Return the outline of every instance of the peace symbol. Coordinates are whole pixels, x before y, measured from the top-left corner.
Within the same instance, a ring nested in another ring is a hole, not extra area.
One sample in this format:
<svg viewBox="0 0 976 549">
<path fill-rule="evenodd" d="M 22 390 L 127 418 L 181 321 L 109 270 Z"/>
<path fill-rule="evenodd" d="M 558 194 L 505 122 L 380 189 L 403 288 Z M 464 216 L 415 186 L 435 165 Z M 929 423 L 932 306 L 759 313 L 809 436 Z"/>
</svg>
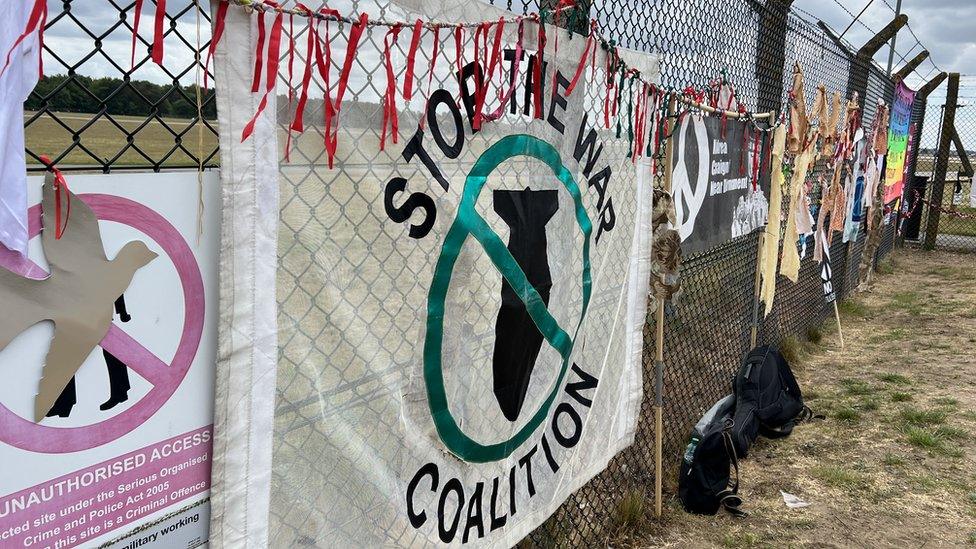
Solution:
<svg viewBox="0 0 976 549">
<path fill-rule="evenodd" d="M 583 207 L 580 191 L 571 174 L 562 164 L 558 153 L 553 146 L 533 136 L 518 134 L 503 138 L 486 150 L 477 161 L 466 179 L 457 215 L 444 240 L 429 292 L 424 350 L 424 378 L 430 411 L 438 434 L 446 446 L 458 457 L 467 461 L 480 463 L 504 459 L 517 449 L 546 418 L 567 372 L 575 338 L 585 316 L 591 294 L 590 260 L 589 255 L 592 225 Z M 443 326 L 446 294 L 460 250 L 470 234 L 479 242 L 494 265 L 515 291 L 547 342 L 560 354 L 562 361 L 560 372 L 544 402 L 525 425 L 507 440 L 492 444 L 482 444 L 472 439 L 461 430 L 448 405 L 442 367 Z M 576 220 L 583 234 L 582 311 L 573 336 L 569 335 L 556 321 L 503 242 L 476 210 L 476 203 L 490 173 L 503 162 L 517 156 L 530 156 L 542 161 L 549 167 L 574 199 Z"/>
</svg>

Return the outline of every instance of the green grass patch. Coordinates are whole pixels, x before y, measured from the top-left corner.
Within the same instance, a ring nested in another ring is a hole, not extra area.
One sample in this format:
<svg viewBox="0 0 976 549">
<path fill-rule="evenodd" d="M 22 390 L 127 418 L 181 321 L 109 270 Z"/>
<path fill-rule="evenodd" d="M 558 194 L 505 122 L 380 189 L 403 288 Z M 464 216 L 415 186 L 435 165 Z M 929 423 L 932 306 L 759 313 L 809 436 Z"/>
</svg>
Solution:
<svg viewBox="0 0 976 549">
<path fill-rule="evenodd" d="M 803 344 L 796 336 L 790 335 L 783 339 L 779 347 L 781 355 L 791 364 L 797 364 L 800 362 L 805 351 Z"/>
<path fill-rule="evenodd" d="M 809 342 L 815 345 L 818 345 L 822 343 L 824 336 L 824 331 L 822 327 L 818 326 L 812 326 L 806 329 L 806 337 Z"/>
<path fill-rule="evenodd" d="M 839 381 L 843 387 L 845 392 L 850 395 L 860 396 L 869 395 L 875 393 L 877 389 L 863 380 L 847 378 Z"/>
<path fill-rule="evenodd" d="M 911 445 L 922 448 L 932 450 L 942 446 L 942 441 L 930 430 L 920 427 L 909 426 L 904 430 L 908 441 Z"/>
<path fill-rule="evenodd" d="M 880 400 L 875 397 L 871 397 L 863 400 L 859 407 L 862 411 L 877 411 L 880 407 Z"/>
<path fill-rule="evenodd" d="M 861 475 L 851 470 L 840 466 L 828 465 L 813 468 L 813 473 L 816 478 L 829 486 L 846 490 L 851 491 L 865 487 L 866 481 Z"/>
<path fill-rule="evenodd" d="M 889 466 L 896 467 L 904 465 L 906 463 L 904 459 L 900 457 L 893 454 L 887 453 L 882 460 L 882 464 Z"/>
<path fill-rule="evenodd" d="M 963 429 L 951 426 L 941 426 L 935 429 L 935 435 L 943 439 L 950 440 L 959 440 L 967 438 L 969 435 L 968 431 Z"/>
<path fill-rule="evenodd" d="M 646 513 L 647 507 L 647 499 L 645 495 L 642 491 L 630 491 L 624 495 L 618 504 L 616 517 L 617 525 L 620 530 L 628 531 L 636 528 L 642 523 Z"/>
<path fill-rule="evenodd" d="M 852 298 L 848 298 L 838 303 L 838 309 L 841 314 L 846 317 L 861 318 L 866 318 L 869 314 L 869 310 L 863 303 L 856 299 Z"/>
<path fill-rule="evenodd" d="M 952 409 L 958 408 L 959 403 L 957 399 L 950 397 L 937 397 L 932 401 L 940 406 Z"/>
<path fill-rule="evenodd" d="M 751 532 L 729 532 L 731 533 L 726 533 L 723 539 L 723 546 L 732 549 L 734 549 L 758 547 L 761 543 L 762 540 L 758 534 Z"/>
<path fill-rule="evenodd" d="M 893 261 L 891 258 L 887 258 L 877 263 L 876 272 L 883 275 L 888 275 L 893 274 L 895 270 L 895 266 Z"/>
<path fill-rule="evenodd" d="M 918 292 L 899 292 L 891 296 L 891 306 L 912 315 L 918 315 L 922 313 L 924 299 Z"/>
<path fill-rule="evenodd" d="M 833 412 L 833 415 L 835 419 L 849 423 L 853 423 L 860 420 L 860 412 L 852 407 L 848 406 L 842 406 Z"/>
<path fill-rule="evenodd" d="M 889 383 L 900 385 L 911 385 L 911 380 L 907 377 L 903 375 L 895 373 L 885 373 L 877 376 L 879 380 L 884 382 Z"/>
<path fill-rule="evenodd" d="M 937 425 L 945 423 L 947 413 L 943 410 L 922 410 L 914 408 L 905 408 L 900 411 L 899 417 L 904 424 L 914 426 L 926 426 Z"/>
<path fill-rule="evenodd" d="M 912 395 L 906 392 L 893 392 L 891 395 L 891 400 L 894 402 L 908 402 L 913 400 Z"/>
</svg>

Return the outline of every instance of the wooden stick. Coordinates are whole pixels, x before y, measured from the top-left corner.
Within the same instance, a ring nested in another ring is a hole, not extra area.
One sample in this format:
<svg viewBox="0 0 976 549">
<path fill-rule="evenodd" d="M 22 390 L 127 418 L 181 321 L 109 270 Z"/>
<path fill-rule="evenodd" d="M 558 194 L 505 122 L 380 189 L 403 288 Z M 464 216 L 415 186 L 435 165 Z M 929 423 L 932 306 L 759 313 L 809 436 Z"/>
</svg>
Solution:
<svg viewBox="0 0 976 549">
<path fill-rule="evenodd" d="M 765 229 L 760 233 L 758 246 L 756 266 L 754 277 L 754 294 L 753 313 L 751 331 L 751 348 L 756 348 L 758 337 L 759 309 L 760 309 L 761 275 L 763 258 L 762 253 L 766 236 Z M 769 215 L 773 215 L 771 211 Z"/>
<path fill-rule="evenodd" d="M 655 323 L 655 400 L 654 405 L 655 431 L 655 516 L 659 519 L 662 515 L 663 494 L 662 487 L 663 455 L 663 380 L 664 358 L 663 352 L 664 338 L 664 300 L 659 298 L 656 300 Z M 666 192 L 671 193 L 673 139 L 666 135 L 664 187 Z M 675 124 L 672 118 L 676 110 L 676 101 L 673 94 L 669 99 L 668 112 L 668 130 L 673 132 Z"/>
<path fill-rule="evenodd" d="M 775 112 L 755 113 L 743 113 L 715 108 L 703 103 L 700 103 L 682 96 L 677 96 L 682 103 L 703 111 L 709 113 L 718 113 L 732 119 L 745 118 L 750 117 L 754 119 L 775 119 Z"/>
<path fill-rule="evenodd" d="M 842 332 L 841 321 L 839 313 L 839 310 L 836 299 L 835 299 L 833 303 L 836 321 L 837 323 L 838 331 L 840 342 L 841 349 L 844 349 L 844 341 Z"/>
</svg>

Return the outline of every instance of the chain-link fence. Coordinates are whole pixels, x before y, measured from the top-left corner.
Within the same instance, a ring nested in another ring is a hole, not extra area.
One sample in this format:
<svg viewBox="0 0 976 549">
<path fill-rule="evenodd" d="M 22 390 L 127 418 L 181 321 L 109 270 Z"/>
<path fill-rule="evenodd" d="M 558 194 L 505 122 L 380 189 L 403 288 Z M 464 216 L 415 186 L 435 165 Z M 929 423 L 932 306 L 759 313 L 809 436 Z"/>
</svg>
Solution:
<svg viewBox="0 0 976 549">
<path fill-rule="evenodd" d="M 951 127 L 945 124 L 947 105 L 942 96 L 922 116 L 916 118 L 924 127 L 919 129 L 920 138 L 912 184 L 906 193 L 906 200 L 910 214 L 904 224 L 904 236 L 907 241 L 947 249 L 976 252 L 976 188 L 973 184 L 973 165 L 976 161 L 976 85 L 963 79 L 955 106 Z M 937 161 L 941 150 L 946 156 L 945 178 L 937 177 Z M 938 209 L 938 220 L 932 218 L 934 209 Z M 933 198 L 941 194 L 941 201 Z M 936 187 L 942 187 L 938 193 Z"/>
<path fill-rule="evenodd" d="M 106 37 L 131 33 L 132 4 L 111 2 L 98 7 L 70 0 L 53 10 L 47 28 L 50 37 L 62 32 L 80 45 L 67 53 L 49 39 L 44 58 L 49 77 L 32 97 L 26 123 L 28 156 L 36 161 L 44 153 L 63 167 L 109 171 L 123 168 L 164 169 L 217 163 L 212 91 L 202 90 L 198 102 L 195 84 L 209 36 L 207 9 L 201 15 L 203 29 L 198 40 L 194 3 L 169 1 L 166 68 L 158 69 L 148 61 L 148 29 L 143 31 L 134 70 L 129 68 L 128 48 L 107 49 Z M 870 126 L 879 100 L 891 104 L 894 85 L 874 63 L 859 60 L 850 47 L 783 0 L 724 1 L 644 0 L 594 0 L 589 9 L 606 33 L 624 47 L 660 54 L 663 85 L 673 89 L 702 88 L 720 76 L 735 84 L 739 97 L 751 111 L 783 111 L 796 61 L 806 74 L 807 103 L 812 102 L 816 83 L 847 98 L 857 92 L 863 107 L 863 125 Z M 356 216 L 377 216 L 356 188 L 369 178 L 370 153 L 355 144 L 364 134 L 344 137 L 338 150 L 348 177 L 341 186 L 292 181 L 284 171 L 279 259 L 279 313 L 286 322 L 305 327 L 282 337 L 275 429 L 285 433 L 278 442 L 276 459 L 301 460 L 305 446 L 324 436 L 323 399 L 337 410 L 366 405 L 391 371 L 365 371 L 368 375 L 314 379 L 303 373 L 302 364 L 348 350 L 350 341 L 325 331 L 326 318 L 335 311 L 307 286 L 309 272 L 301 267 L 313 257 L 337 261 L 333 276 L 359 284 L 364 293 L 344 296 L 368 310 L 376 299 L 408 299 L 392 288 L 371 288 L 356 257 L 325 241 L 331 227 L 347 224 Z M 679 461 L 690 427 L 711 404 L 731 390 L 731 378 L 757 329 L 759 343 L 779 343 L 788 337 L 802 337 L 832 314 L 832 307 L 824 301 L 817 263 L 805 258 L 797 284 L 780 278 L 772 313 L 755 321 L 758 232 L 686 259 L 682 268 L 683 296 L 665 309 L 665 494 L 674 494 Z M 654 479 L 653 367 L 654 321 L 649 317 L 645 328 L 644 397 L 635 443 L 612 461 L 607 469 L 566 501 L 525 543 L 540 546 L 581 546 L 604 540 L 617 530 L 622 502 L 649 501 Z M 867 238 L 865 230 L 850 244 L 835 238 L 830 248 L 837 296 L 842 299 L 856 290 Z M 294 533 L 293 544 L 315 544 L 301 536 L 303 525 L 317 517 L 296 515 L 283 501 L 271 519 L 283 533 Z M 351 83 L 347 99 L 365 111 L 376 112 L 381 94 L 369 75 Z M 294 145 L 292 162 L 312 165 L 326 162 L 321 149 L 298 142 Z M 880 243 L 873 251 L 875 263 L 888 255 L 895 240 L 895 226 L 886 215 Z M 343 8 L 394 17 L 384 2 L 351 2 Z M 538 10 L 537 1 L 497 0 L 491 2 L 521 14 Z M 810 178 L 812 203 L 817 204 L 827 166 L 819 164 Z M 315 402 L 305 402 L 291 393 L 321 383 Z M 352 235 L 358 245 L 369 246 L 378 235 Z M 915 119 L 932 125 L 923 106 L 916 109 Z M 96 107 L 80 106 L 69 101 L 75 93 Z M 106 82 L 85 71 L 97 63 Z M 927 158 L 924 148 L 918 147 L 919 171 Z M 286 351 L 289 346 L 309 351 L 299 356 Z M 306 139 L 323 139 L 316 128 Z M 812 237 L 805 244 L 812 254 Z"/>
<path fill-rule="evenodd" d="M 45 31 L 47 39 L 43 52 L 44 75 L 26 102 L 25 137 L 29 171 L 45 170 L 39 157 L 45 155 L 62 170 L 88 171 L 147 170 L 212 167 L 218 163 L 214 90 L 198 88 L 203 68 L 199 52 L 206 52 L 210 36 L 209 2 L 203 2 L 207 9 L 199 10 L 194 0 L 172 0 L 166 6 L 165 62 L 161 67 L 150 60 L 154 2 L 145 2 L 134 55 L 130 55 L 135 10 L 134 2 L 114 0 L 95 2 L 77 0 L 49 1 L 49 16 Z"/>
</svg>

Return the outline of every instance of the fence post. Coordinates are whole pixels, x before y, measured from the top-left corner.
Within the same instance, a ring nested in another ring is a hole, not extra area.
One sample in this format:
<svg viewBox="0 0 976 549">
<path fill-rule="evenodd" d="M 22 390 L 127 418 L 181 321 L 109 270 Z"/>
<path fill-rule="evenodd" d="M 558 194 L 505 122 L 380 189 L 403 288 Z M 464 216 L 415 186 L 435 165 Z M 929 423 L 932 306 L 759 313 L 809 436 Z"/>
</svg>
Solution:
<svg viewBox="0 0 976 549">
<path fill-rule="evenodd" d="M 915 96 L 915 104 L 913 108 L 912 119 L 915 126 L 915 132 L 912 138 L 914 145 L 911 151 L 910 157 L 906 160 L 911 178 L 907 183 L 903 199 L 910 210 L 917 207 L 914 198 L 914 191 L 917 190 L 916 183 L 916 177 L 918 166 L 918 159 L 922 143 L 922 138 L 927 107 L 927 98 L 941 83 L 947 77 L 947 73 L 942 72 L 920 87 Z M 903 225 L 896 238 L 897 247 L 904 247 L 905 233 L 907 229 Z M 907 218 L 900 222 L 907 223 Z"/>
<path fill-rule="evenodd" d="M 929 203 L 929 213 L 924 244 L 923 248 L 929 250 L 935 249 L 940 215 L 940 208 L 943 200 L 945 181 L 947 174 L 950 149 L 952 145 L 952 135 L 955 130 L 954 120 L 957 104 L 960 79 L 960 73 L 949 73 L 945 108 L 943 114 L 942 126 L 936 163 Z"/>
</svg>

